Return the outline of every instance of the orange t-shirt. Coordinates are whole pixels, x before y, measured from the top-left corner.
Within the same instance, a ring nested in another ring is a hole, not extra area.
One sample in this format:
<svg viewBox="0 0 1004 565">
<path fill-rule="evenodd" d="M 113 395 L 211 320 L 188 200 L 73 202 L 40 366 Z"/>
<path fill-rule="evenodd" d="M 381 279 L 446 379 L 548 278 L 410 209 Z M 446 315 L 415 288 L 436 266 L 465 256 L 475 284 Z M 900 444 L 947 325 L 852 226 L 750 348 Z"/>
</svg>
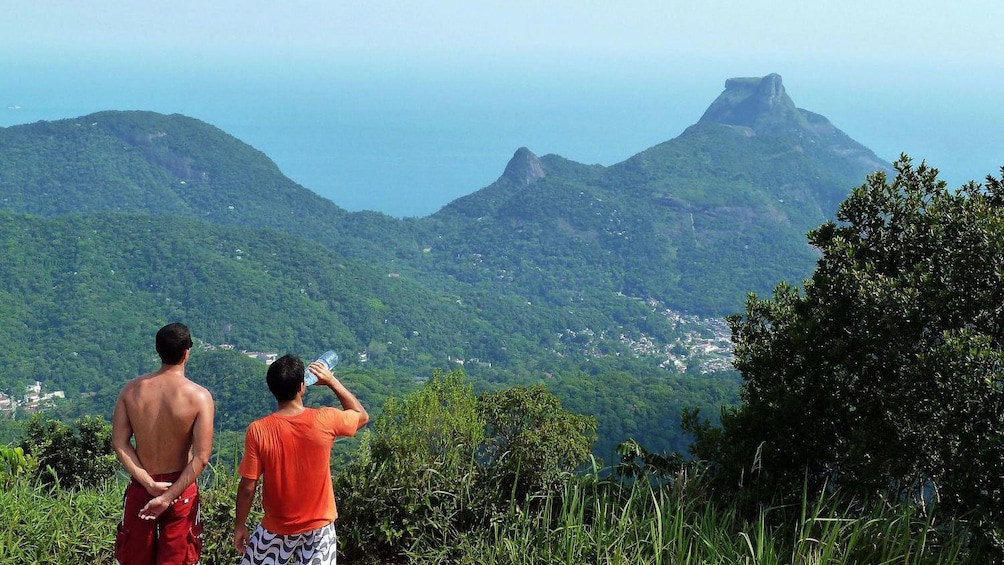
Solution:
<svg viewBox="0 0 1004 565">
<path fill-rule="evenodd" d="M 240 476 L 254 480 L 262 477 L 262 504 L 264 511 L 262 526 L 270 532 L 283 535 L 295 534 L 320 528 L 337 518 L 330 468 L 330 451 L 336 437 L 354 435 L 358 425 L 359 412 L 329 408 L 306 408 L 302 413 L 290 417 L 273 414 L 252 422 L 246 431 L 245 452 L 238 469 Z"/>
</svg>

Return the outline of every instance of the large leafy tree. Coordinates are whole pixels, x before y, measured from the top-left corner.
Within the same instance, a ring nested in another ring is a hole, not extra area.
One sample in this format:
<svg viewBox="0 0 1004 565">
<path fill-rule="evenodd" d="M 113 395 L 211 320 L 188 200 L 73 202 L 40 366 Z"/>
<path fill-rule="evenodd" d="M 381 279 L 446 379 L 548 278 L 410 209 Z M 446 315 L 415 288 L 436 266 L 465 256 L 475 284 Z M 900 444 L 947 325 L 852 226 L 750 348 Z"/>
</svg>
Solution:
<svg viewBox="0 0 1004 565">
<path fill-rule="evenodd" d="M 530 387 L 514 387 L 481 396 L 478 402 L 479 413 L 483 415 L 488 431 L 485 447 L 486 470 L 500 488 L 521 498 L 557 488 L 567 476 L 588 460 L 597 425 L 596 418 L 571 412 L 563 408 L 559 399 L 541 384 Z"/>
<path fill-rule="evenodd" d="M 744 314 L 729 318 L 736 347 L 735 364 L 743 376 L 742 405 L 723 414 L 720 430 L 691 418 L 687 426 L 696 433 L 695 454 L 712 462 L 723 485 L 743 485 L 741 492 L 757 497 L 801 495 L 804 485 L 813 491 L 835 486 L 859 494 L 876 493 L 937 503 L 940 510 L 972 516 L 982 532 L 996 538 L 1004 513 L 1004 354 L 1004 184 L 994 177 L 949 192 L 934 169 L 903 156 L 895 165 L 897 173 L 891 184 L 883 173 L 874 174 L 841 205 L 835 222 L 826 223 L 809 234 L 810 242 L 821 251 L 818 267 L 802 291 L 782 283 L 771 300 L 750 296 Z"/>
</svg>

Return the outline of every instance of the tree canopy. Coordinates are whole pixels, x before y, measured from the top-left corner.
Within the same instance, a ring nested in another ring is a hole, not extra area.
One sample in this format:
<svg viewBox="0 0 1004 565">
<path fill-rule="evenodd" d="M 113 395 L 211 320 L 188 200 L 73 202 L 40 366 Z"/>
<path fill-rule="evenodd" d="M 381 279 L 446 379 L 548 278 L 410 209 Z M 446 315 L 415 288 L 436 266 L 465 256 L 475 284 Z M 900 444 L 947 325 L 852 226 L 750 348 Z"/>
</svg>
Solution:
<svg viewBox="0 0 1004 565">
<path fill-rule="evenodd" d="M 835 222 L 827 222 L 809 234 L 809 241 L 822 252 L 817 269 L 802 291 L 786 284 L 778 285 L 771 300 L 750 295 L 744 313 L 729 318 L 736 347 L 736 367 L 742 374 L 741 406 L 723 412 L 720 430 L 691 419 L 686 426 L 696 433 L 695 454 L 711 462 L 722 485 L 744 485 L 743 492 L 759 499 L 775 494 L 798 496 L 806 486 L 813 491 L 835 487 L 861 494 L 880 494 L 937 504 L 941 510 L 954 514 L 969 513 L 988 539 L 999 538 L 1004 509 L 1001 479 L 1004 474 L 1004 350 L 1004 183 L 992 177 L 951 192 L 926 163 L 915 166 L 905 154 L 895 165 L 897 175 L 891 182 L 881 172 L 872 176 L 841 205 Z"/>
</svg>

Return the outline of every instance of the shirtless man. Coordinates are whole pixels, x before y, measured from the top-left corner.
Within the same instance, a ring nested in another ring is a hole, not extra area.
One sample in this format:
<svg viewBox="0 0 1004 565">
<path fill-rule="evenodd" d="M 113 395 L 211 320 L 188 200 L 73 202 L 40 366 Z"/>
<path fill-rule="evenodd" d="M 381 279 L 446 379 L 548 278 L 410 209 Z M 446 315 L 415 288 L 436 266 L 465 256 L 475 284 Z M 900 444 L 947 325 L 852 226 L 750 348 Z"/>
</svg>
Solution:
<svg viewBox="0 0 1004 565">
<path fill-rule="evenodd" d="M 202 524 L 199 519 L 199 496 L 195 480 L 209 462 L 213 434 L 214 406 L 212 396 L 206 389 L 185 378 L 185 367 L 193 343 L 188 328 L 179 322 L 162 327 L 156 335 L 156 349 L 162 361 L 160 370 L 138 377 L 125 385 L 118 398 L 113 417 L 112 441 L 117 457 L 133 479 L 125 493 L 123 517 L 117 531 L 115 552 L 117 562 L 123 565 L 154 564 L 186 565 L 197 563 L 200 557 Z"/>
</svg>

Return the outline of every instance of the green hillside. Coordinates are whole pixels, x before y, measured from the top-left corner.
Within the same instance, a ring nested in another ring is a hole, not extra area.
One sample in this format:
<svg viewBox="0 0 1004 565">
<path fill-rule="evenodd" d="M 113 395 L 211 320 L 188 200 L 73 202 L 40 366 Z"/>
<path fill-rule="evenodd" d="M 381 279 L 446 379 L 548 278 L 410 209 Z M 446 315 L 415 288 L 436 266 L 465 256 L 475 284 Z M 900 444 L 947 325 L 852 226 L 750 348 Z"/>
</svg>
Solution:
<svg viewBox="0 0 1004 565">
<path fill-rule="evenodd" d="M 4 325 L 0 329 L 0 390 L 11 395 L 35 380 L 68 396 L 57 411 L 67 417 L 87 412 L 107 415 L 121 382 L 156 365 L 150 339 L 158 326 L 173 319 L 189 323 L 203 347 L 202 378 L 216 387 L 224 429 L 238 429 L 268 404 L 253 397 L 253 366 L 237 351 L 292 352 L 305 356 L 333 347 L 343 354 L 343 369 L 365 384 L 367 401 L 377 404 L 440 368 L 462 366 L 479 389 L 543 382 L 576 411 L 599 416 L 602 455 L 630 436 L 657 450 L 685 448 L 678 415 L 687 406 L 715 407 L 735 400 L 737 378 L 729 368 L 728 334 L 719 317 L 739 310 L 748 291 L 765 294 L 779 281 L 799 282 L 811 271 L 816 255 L 805 243 L 805 232 L 832 216 L 837 203 L 870 172 L 888 166 L 816 114 L 795 108 L 775 74 L 761 79 L 732 79 L 698 123 L 678 137 L 607 168 L 519 149 L 496 183 L 455 201 L 430 217 L 399 220 L 377 213 L 349 213 L 286 178 L 266 156 L 213 126 L 187 117 L 146 112 L 103 112 L 79 118 L 0 129 L 0 276 Z"/>
<path fill-rule="evenodd" d="M 406 222 L 371 213 L 348 221 L 350 214 L 332 202 L 289 180 L 267 156 L 215 127 L 190 117 L 138 111 L 105 111 L 78 118 L 0 128 L 0 210 L 49 216 L 115 211 L 188 217 L 223 225 L 271 228 L 337 248 L 347 247 L 361 256 L 393 257 L 394 250 L 385 250 L 383 244 L 391 240 L 405 245 L 412 230 Z"/>
<path fill-rule="evenodd" d="M 700 379 L 662 370 L 650 361 L 626 357 L 615 362 L 577 352 L 587 342 L 551 340 L 551 333 L 571 320 L 550 318 L 554 310 L 519 309 L 505 297 L 495 297 L 489 308 L 469 306 L 459 295 L 430 291 L 404 276 L 340 256 L 319 245 L 270 230 L 218 226 L 179 217 L 108 213 L 48 218 L 0 213 L 0 245 L 9 259 L 1 264 L 4 325 L 0 331 L 0 392 L 17 397 L 28 383 L 41 380 L 45 391 L 63 391 L 67 399 L 57 408 L 66 418 L 88 413 L 110 416 L 115 397 L 124 380 L 158 366 L 151 339 L 157 328 L 170 320 L 184 320 L 194 331 L 201 348 L 192 365 L 193 377 L 207 385 L 217 398 L 220 429 L 239 430 L 273 403 L 261 382 L 264 366 L 237 352 L 293 352 L 305 357 L 330 347 L 342 352 L 341 371 L 359 387 L 361 396 L 377 408 L 388 395 L 401 394 L 437 369 L 462 362 L 482 391 L 507 383 L 534 383 L 546 379 L 583 411 L 607 411 L 603 430 L 626 430 L 665 448 L 683 448 L 677 423 L 656 428 L 650 424 L 668 417 L 658 412 L 664 403 L 710 406 L 732 399 L 733 389 L 719 384 L 708 391 Z M 616 397 L 621 383 L 631 382 L 630 392 L 643 395 L 631 407 L 642 415 L 624 422 L 617 406 L 600 406 L 589 399 Z M 609 456 L 619 435 L 607 435 L 599 447 Z"/>
<path fill-rule="evenodd" d="M 149 336 L 167 320 L 182 319 L 198 331 L 199 340 L 211 345 L 227 344 L 246 350 L 296 351 L 304 356 L 331 346 L 350 354 L 365 351 L 372 366 L 389 368 L 411 357 L 442 351 L 438 358 L 421 358 L 429 365 L 446 363 L 450 344 L 462 336 L 475 334 L 480 322 L 450 296 L 433 294 L 404 278 L 390 277 L 385 270 L 344 258 L 316 244 L 270 230 L 223 227 L 178 217 L 107 213 L 50 219 L 5 213 L 0 216 L 0 242 L 8 259 L 1 266 L 5 298 L 4 342 L 14 346 L 9 359 L 30 359 L 42 355 L 54 362 L 40 366 L 34 363 L 6 364 L 0 376 L 1 385 L 38 378 L 51 388 L 88 390 L 103 383 L 119 385 L 123 376 L 148 368 L 154 359 Z M 109 368 L 107 352 L 127 353 Z M 370 342 L 382 343 L 383 347 L 369 347 Z"/>
</svg>

